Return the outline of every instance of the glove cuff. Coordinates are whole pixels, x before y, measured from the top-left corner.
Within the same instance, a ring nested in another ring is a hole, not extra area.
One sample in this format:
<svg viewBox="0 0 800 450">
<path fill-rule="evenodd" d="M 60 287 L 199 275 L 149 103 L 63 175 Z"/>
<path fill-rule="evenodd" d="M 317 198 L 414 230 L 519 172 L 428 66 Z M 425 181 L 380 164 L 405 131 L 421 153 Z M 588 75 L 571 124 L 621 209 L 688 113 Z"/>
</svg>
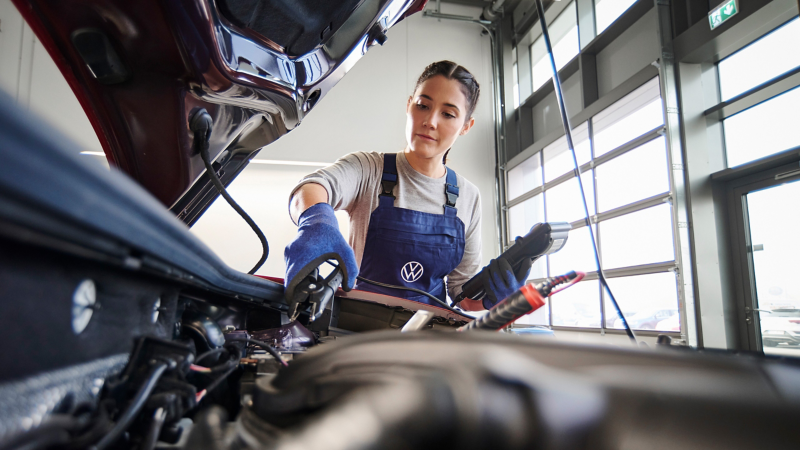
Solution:
<svg viewBox="0 0 800 450">
<path fill-rule="evenodd" d="M 312 225 L 321 224 L 330 226 L 338 230 L 339 229 L 338 222 L 335 216 L 332 206 L 327 203 L 318 203 L 306 209 L 300 216 L 298 220 L 298 227 L 301 228 Z"/>
</svg>

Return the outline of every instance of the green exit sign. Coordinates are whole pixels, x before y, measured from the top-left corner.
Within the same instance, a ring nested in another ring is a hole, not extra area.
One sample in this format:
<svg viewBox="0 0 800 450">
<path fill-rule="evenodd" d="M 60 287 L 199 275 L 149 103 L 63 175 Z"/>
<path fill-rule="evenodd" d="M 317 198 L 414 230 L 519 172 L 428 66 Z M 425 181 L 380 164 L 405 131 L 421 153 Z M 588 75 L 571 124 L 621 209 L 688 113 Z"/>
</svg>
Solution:
<svg viewBox="0 0 800 450">
<path fill-rule="evenodd" d="M 738 13 L 738 0 L 729 0 L 710 12 L 708 16 L 711 30 L 713 30 L 728 20 L 733 16 Z"/>
</svg>

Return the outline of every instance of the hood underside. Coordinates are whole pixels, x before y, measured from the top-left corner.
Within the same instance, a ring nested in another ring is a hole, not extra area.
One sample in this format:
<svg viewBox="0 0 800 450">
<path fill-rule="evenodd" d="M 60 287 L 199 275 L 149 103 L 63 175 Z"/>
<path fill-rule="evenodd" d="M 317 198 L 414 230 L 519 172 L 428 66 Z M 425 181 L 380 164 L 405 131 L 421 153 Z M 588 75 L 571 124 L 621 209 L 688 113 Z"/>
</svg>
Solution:
<svg viewBox="0 0 800 450">
<path fill-rule="evenodd" d="M 203 161 L 195 151 L 188 121 L 194 111 L 205 108 L 214 119 L 209 151 L 223 184 L 228 185 L 260 149 L 298 126 L 300 122 L 371 46 L 384 40 L 386 31 L 394 24 L 423 8 L 427 0 L 346 0 L 322 3 L 311 0 L 256 0 L 98 1 L 52 2 L 37 0 L 12 0 L 64 75 L 93 125 L 109 162 L 137 181 L 182 220 L 191 225 L 218 195 L 205 172 Z"/>
</svg>

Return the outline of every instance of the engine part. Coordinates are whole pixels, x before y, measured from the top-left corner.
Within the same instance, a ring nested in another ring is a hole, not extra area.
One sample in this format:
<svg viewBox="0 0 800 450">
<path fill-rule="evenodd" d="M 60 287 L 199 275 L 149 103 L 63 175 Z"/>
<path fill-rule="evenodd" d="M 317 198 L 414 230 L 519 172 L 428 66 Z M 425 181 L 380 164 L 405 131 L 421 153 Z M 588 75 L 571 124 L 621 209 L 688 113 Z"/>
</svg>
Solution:
<svg viewBox="0 0 800 450">
<path fill-rule="evenodd" d="M 511 449 L 536 448 L 559 449 L 677 448 L 695 450 L 706 448 L 750 449 L 756 447 L 782 449 L 796 448 L 800 441 L 794 428 L 800 414 L 800 367 L 761 357 L 702 353 L 677 349 L 651 351 L 577 345 L 500 333 L 398 333 L 390 331 L 359 336 L 315 348 L 275 377 L 258 380 L 251 407 L 244 408 L 238 429 L 240 443 L 261 432 L 272 436 L 271 448 L 405 448 Z"/>
</svg>

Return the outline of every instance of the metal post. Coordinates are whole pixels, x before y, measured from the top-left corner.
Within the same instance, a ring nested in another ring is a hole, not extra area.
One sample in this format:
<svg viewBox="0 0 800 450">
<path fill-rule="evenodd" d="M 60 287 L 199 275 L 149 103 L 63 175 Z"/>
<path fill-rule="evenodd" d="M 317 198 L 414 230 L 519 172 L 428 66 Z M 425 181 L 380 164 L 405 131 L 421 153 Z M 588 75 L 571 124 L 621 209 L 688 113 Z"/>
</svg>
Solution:
<svg viewBox="0 0 800 450">
<path fill-rule="evenodd" d="M 677 264 L 676 282 L 678 287 L 679 305 L 681 316 L 681 336 L 691 346 L 697 346 L 697 328 L 690 248 L 690 226 L 686 190 L 686 175 L 684 169 L 680 130 L 680 113 L 678 99 L 678 92 L 673 47 L 671 7 L 668 0 L 654 0 L 657 15 L 658 31 L 661 47 L 661 55 L 658 65 L 666 129 L 665 135 L 670 173 L 673 227 L 675 231 L 674 242 L 675 259 Z"/>
</svg>

